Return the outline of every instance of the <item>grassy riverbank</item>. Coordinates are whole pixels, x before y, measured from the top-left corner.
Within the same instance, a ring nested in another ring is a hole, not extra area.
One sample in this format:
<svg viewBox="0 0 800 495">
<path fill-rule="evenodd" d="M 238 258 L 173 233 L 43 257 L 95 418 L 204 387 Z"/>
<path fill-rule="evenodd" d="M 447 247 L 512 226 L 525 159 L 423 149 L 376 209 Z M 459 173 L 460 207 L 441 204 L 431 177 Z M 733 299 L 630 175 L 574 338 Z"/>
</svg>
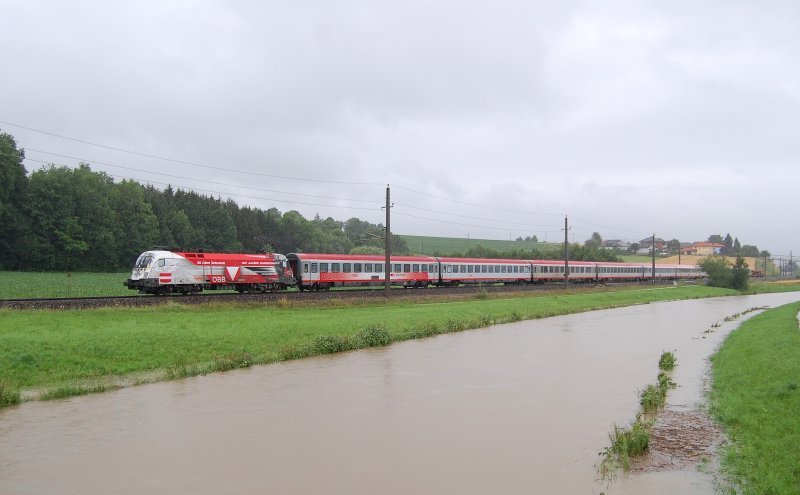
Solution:
<svg viewBox="0 0 800 495">
<path fill-rule="evenodd" d="M 323 307 L 296 306 L 284 300 L 272 306 L 231 304 L 225 305 L 182 306 L 176 303 L 148 308 L 71 311 L 0 311 L 0 397 L 0 404 L 14 403 L 20 392 L 35 390 L 38 398 L 52 398 L 100 391 L 126 384 L 162 380 L 376 345 L 520 320 L 659 301 L 729 295 L 736 291 L 700 286 L 682 286 L 613 290 L 603 289 L 573 293 L 520 294 L 494 297 L 484 293 L 454 301 L 451 297 L 437 295 L 432 299 L 362 304 L 330 303 Z"/>
<path fill-rule="evenodd" d="M 743 494 L 800 494 L 800 388 L 800 332 L 797 319 L 800 303 L 794 303 L 768 311 L 749 320 L 731 334 L 712 360 L 713 370 L 712 412 L 725 429 L 732 443 L 725 452 L 723 462 L 729 473 L 741 484 Z"/>
</svg>

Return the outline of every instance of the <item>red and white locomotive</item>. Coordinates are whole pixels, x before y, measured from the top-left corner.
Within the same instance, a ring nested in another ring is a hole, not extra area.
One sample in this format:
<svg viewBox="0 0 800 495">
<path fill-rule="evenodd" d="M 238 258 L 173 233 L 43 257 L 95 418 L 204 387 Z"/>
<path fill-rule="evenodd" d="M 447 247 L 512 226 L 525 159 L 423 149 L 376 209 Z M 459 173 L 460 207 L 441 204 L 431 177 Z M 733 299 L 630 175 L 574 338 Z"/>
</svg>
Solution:
<svg viewBox="0 0 800 495">
<path fill-rule="evenodd" d="M 283 290 L 294 284 L 294 276 L 285 256 L 278 254 L 239 254 L 192 252 L 176 252 L 156 250 L 144 252 L 138 257 L 130 278 L 124 283 L 128 288 L 138 290 L 143 293 L 163 295 L 178 292 L 183 294 L 198 293 L 206 289 L 215 290 L 235 290 L 239 292 L 261 292 Z"/>
</svg>

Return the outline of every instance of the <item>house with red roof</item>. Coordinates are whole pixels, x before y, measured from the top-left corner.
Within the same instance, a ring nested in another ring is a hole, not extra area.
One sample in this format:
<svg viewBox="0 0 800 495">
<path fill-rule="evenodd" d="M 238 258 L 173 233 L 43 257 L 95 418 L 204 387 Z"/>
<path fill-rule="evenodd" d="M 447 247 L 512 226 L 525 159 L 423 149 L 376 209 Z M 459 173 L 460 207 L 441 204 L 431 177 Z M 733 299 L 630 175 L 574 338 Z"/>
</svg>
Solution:
<svg viewBox="0 0 800 495">
<path fill-rule="evenodd" d="M 707 242 L 696 242 L 687 247 L 682 249 L 682 254 L 691 255 L 705 256 L 722 254 L 725 247 L 724 244 Z"/>
</svg>

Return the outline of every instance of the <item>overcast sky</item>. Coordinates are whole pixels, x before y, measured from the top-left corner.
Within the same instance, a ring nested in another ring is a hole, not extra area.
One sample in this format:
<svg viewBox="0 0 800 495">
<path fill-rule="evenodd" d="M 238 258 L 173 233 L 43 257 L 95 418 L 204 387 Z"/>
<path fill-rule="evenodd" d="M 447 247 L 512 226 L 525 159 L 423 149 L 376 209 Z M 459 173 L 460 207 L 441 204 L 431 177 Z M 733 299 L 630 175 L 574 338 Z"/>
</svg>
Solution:
<svg viewBox="0 0 800 495">
<path fill-rule="evenodd" d="M 232 198 L 240 204 L 345 220 L 353 216 L 382 223 L 386 184 L 391 184 L 393 233 L 503 239 L 537 235 L 540 240 L 563 241 L 564 215 L 570 218 L 570 240 L 582 242 L 597 230 L 605 239 L 639 240 L 650 235 L 689 242 L 727 233 L 776 255 L 800 252 L 800 1 L 782 1 L 448 1 L 396 0 L 244 1 L 72 1 L 0 0 L 0 40 L 3 74 L 0 78 L 0 129 L 13 135 L 26 153 L 29 173 L 47 163 L 75 167 L 80 160 L 114 176 Z"/>
</svg>

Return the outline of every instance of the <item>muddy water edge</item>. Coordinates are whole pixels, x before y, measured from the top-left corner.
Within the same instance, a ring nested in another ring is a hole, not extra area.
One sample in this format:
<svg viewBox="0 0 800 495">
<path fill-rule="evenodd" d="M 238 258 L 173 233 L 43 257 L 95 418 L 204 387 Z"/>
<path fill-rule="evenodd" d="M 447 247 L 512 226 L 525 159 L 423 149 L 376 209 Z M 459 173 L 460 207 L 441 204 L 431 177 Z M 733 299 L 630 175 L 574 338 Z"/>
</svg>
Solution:
<svg viewBox="0 0 800 495">
<path fill-rule="evenodd" d="M 742 320 L 724 323 L 724 318 L 756 306 L 773 307 L 800 299 L 800 292 L 651 304 L 511 324 L 395 344 L 390 347 L 319 357 L 51 402 L 33 402 L 0 411 L 0 492 L 9 494 L 72 493 L 362 493 L 366 494 L 447 493 L 640 493 L 713 493 L 713 476 L 690 464 L 622 475 L 610 484 L 598 479 L 596 467 L 613 425 L 629 425 L 639 408 L 637 392 L 656 378 L 659 355 L 666 350 L 674 352 L 679 363 L 672 376 L 679 386 L 668 395 L 668 409 L 687 413 L 701 409 L 707 360 L 724 336 Z"/>
</svg>

